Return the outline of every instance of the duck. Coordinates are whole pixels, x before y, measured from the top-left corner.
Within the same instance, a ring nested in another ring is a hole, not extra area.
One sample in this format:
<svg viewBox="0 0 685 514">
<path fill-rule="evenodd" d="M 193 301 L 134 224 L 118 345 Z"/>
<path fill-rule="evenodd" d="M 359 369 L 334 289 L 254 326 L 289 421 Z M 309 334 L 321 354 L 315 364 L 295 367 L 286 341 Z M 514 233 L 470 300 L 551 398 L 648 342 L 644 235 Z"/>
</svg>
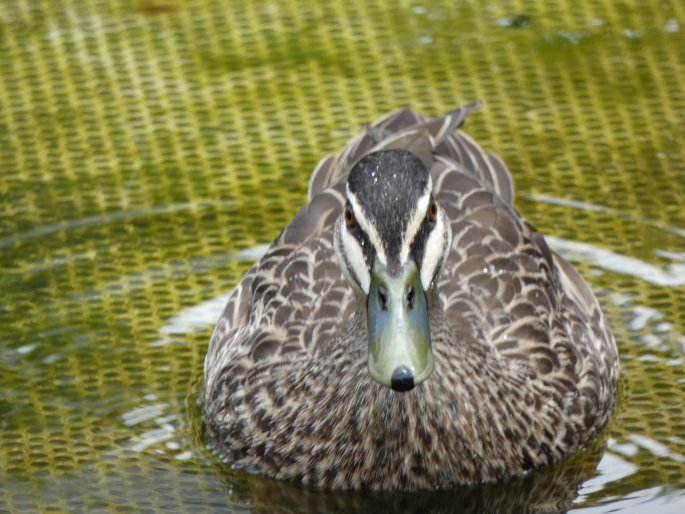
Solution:
<svg viewBox="0 0 685 514">
<path fill-rule="evenodd" d="M 503 481 L 549 466 L 580 450 L 607 426 L 616 404 L 619 361 L 615 339 L 595 295 L 573 266 L 549 247 L 543 235 L 514 208 L 513 178 L 501 158 L 484 150 L 461 129 L 466 117 L 481 105 L 478 101 L 433 118 L 404 108 L 376 120 L 348 142 L 339 154 L 323 157 L 309 179 L 308 200 L 232 292 L 214 330 L 204 362 L 204 379 L 200 401 L 208 446 L 233 467 L 275 479 L 328 490 L 421 491 Z"/>
</svg>

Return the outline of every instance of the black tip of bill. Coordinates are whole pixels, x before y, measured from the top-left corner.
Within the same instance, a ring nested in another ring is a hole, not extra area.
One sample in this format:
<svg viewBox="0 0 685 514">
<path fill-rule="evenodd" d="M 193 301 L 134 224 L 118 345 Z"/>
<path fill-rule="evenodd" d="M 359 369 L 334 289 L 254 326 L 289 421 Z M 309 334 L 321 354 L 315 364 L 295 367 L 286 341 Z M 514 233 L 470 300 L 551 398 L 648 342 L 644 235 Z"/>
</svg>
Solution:
<svg viewBox="0 0 685 514">
<path fill-rule="evenodd" d="M 391 387 L 394 391 L 401 392 L 406 392 L 412 390 L 415 384 L 411 370 L 406 366 L 400 365 L 393 371 L 391 379 Z"/>
</svg>

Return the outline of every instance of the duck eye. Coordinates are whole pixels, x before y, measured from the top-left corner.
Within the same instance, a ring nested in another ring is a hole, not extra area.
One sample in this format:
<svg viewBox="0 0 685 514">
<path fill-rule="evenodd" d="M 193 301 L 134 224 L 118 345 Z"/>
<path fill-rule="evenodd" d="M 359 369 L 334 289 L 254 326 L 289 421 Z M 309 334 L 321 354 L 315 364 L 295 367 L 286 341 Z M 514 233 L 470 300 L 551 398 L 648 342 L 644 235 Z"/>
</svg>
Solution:
<svg viewBox="0 0 685 514">
<path fill-rule="evenodd" d="M 344 215 L 345 222 L 348 228 L 352 228 L 355 226 L 356 222 L 355 216 L 349 203 L 345 204 Z"/>
<path fill-rule="evenodd" d="M 432 195 L 431 195 L 427 211 L 427 218 L 430 222 L 434 222 L 436 221 L 438 212 L 437 205 Z"/>
</svg>

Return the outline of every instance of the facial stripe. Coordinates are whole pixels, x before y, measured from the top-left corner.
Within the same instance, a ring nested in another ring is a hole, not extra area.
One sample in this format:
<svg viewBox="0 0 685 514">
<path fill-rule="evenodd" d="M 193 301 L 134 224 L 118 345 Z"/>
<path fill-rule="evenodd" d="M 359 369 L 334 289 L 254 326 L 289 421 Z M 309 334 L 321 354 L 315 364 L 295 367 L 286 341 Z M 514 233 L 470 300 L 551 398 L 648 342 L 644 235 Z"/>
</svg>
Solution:
<svg viewBox="0 0 685 514">
<path fill-rule="evenodd" d="M 420 267 L 421 281 L 425 291 L 429 288 L 440 263 L 445 257 L 450 244 L 451 232 L 447 225 L 446 214 L 440 210 L 434 226 L 424 244 L 424 251 Z"/>
<path fill-rule="evenodd" d="M 351 192 L 348 184 L 347 191 L 347 199 L 349 200 L 355 215 L 356 221 L 366 234 L 368 238 L 375 248 L 378 259 L 384 266 L 387 265 L 387 260 L 386 251 L 381 239 L 376 228 L 370 220 L 365 216 L 364 211 L 360 206 L 357 198 L 355 194 Z"/>
<path fill-rule="evenodd" d="M 359 242 L 349 231 L 346 227 L 342 218 L 340 218 L 336 226 L 336 238 L 338 238 L 338 243 L 335 247 L 339 262 L 343 264 L 343 272 L 347 275 L 349 280 L 357 285 L 366 294 L 368 294 L 370 283 L 370 274 L 365 257 L 364 252 Z M 339 250 L 342 246 L 342 251 Z"/>
<path fill-rule="evenodd" d="M 400 262 L 403 266 L 409 254 L 415 237 L 421 227 L 424 220 L 425 220 L 432 190 L 432 182 L 429 175 L 427 185 L 417 203 L 416 209 L 412 212 L 410 220 L 405 231 L 400 254 Z"/>
</svg>

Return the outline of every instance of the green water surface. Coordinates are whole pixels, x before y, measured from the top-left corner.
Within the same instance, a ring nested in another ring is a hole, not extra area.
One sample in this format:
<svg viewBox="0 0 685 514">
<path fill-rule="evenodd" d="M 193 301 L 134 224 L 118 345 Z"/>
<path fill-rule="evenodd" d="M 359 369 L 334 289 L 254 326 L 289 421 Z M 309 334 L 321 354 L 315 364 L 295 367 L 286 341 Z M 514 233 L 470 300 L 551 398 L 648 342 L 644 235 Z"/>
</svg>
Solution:
<svg viewBox="0 0 685 514">
<path fill-rule="evenodd" d="M 548 512 L 685 512 L 685 5 L 680 1 L 422 1 L 352 2 L 128 0 L 0 0 L 0 512 L 495 512 Z M 366 122 L 403 105 L 434 115 L 477 98 L 486 103 L 465 127 L 485 148 L 499 153 L 515 175 L 518 209 L 549 237 L 550 245 L 569 258 L 592 284 L 614 328 L 623 364 L 620 412 L 602 438 L 568 462 L 509 484 L 418 495 L 330 494 L 253 477 L 220 464 L 205 448 L 197 403 L 207 342 L 229 291 L 305 200 L 308 175 L 322 155 L 336 151 Z"/>
</svg>

